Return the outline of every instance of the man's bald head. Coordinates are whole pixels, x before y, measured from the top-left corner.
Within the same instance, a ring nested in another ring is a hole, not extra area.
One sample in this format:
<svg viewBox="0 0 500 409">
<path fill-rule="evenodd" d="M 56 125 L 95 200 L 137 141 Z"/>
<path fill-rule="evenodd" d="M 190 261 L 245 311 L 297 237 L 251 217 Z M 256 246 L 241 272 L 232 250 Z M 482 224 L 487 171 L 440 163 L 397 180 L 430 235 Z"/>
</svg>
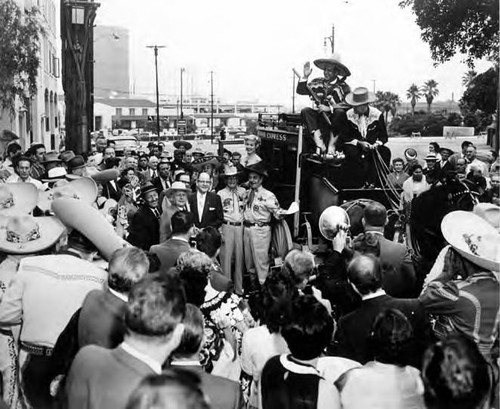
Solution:
<svg viewBox="0 0 500 409">
<path fill-rule="evenodd" d="M 348 264 L 348 280 L 354 285 L 361 295 L 366 295 L 380 289 L 382 284 L 380 266 L 379 262 L 375 257 L 366 255 L 358 255 Z"/>
</svg>

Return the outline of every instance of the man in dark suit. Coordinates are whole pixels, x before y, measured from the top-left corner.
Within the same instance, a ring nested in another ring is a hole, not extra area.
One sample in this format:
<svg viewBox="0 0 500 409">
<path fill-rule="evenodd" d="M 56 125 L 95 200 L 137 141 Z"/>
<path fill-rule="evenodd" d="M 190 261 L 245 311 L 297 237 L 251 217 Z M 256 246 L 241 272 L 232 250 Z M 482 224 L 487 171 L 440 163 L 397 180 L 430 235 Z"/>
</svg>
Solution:
<svg viewBox="0 0 500 409">
<path fill-rule="evenodd" d="M 182 322 L 185 312 L 185 297 L 180 281 L 174 277 L 160 277 L 156 275 L 149 275 L 133 287 L 129 295 L 125 316 L 125 323 L 127 330 L 124 341 L 119 347 L 111 350 L 93 345 L 86 346 L 79 351 L 73 363 L 67 379 L 66 390 L 69 409 L 96 409 L 100 408 L 113 409 L 125 409 L 130 395 L 145 376 L 152 374 L 161 374 L 162 365 L 179 345 L 184 328 Z"/>
<path fill-rule="evenodd" d="M 201 228 L 211 226 L 218 228 L 223 224 L 224 217 L 221 199 L 216 193 L 209 192 L 212 181 L 208 173 L 203 172 L 199 174 L 196 184 L 197 191 L 189 196 L 188 199 L 191 211 L 194 214 L 196 227 Z"/>
<path fill-rule="evenodd" d="M 384 237 L 384 230 L 387 220 L 387 213 L 385 207 L 376 201 L 366 206 L 362 222 L 365 230 L 365 234 L 371 234 L 377 239 L 380 249 L 379 261 L 384 272 L 382 278 L 382 288 L 391 296 L 399 298 L 404 298 L 415 297 L 419 294 L 415 293 L 416 276 L 410 252 L 404 244 L 396 243 Z"/>
<path fill-rule="evenodd" d="M 171 178 L 171 165 L 169 161 L 162 159 L 158 166 L 158 177 L 152 178 L 151 182 L 157 190 L 159 195 L 160 194 L 172 186 Z"/>
<path fill-rule="evenodd" d="M 157 156 L 153 155 L 150 155 L 148 163 L 148 168 L 144 171 L 139 173 L 142 175 L 144 182 L 152 182 L 150 181 L 158 176 L 158 168 L 159 160 Z"/>
<path fill-rule="evenodd" d="M 175 368 L 180 368 L 194 372 L 201 379 L 201 388 L 203 392 L 208 398 L 212 408 L 223 409 L 236 409 L 243 408 L 243 403 L 241 391 L 239 383 L 227 379 L 222 377 L 209 374 L 204 371 L 199 361 L 200 353 L 204 339 L 204 322 L 203 315 L 197 306 L 190 304 L 186 304 L 186 314 L 183 322 L 184 326 L 184 332 L 179 347 L 174 353 L 171 365 Z"/>
<path fill-rule="evenodd" d="M 360 255 L 354 258 L 348 266 L 348 278 L 355 291 L 359 293 L 362 298 L 361 306 L 340 318 L 336 335 L 337 354 L 364 364 L 374 358 L 370 350 L 369 340 L 373 322 L 379 313 L 389 308 L 394 308 L 399 310 L 408 318 L 412 325 L 415 337 L 411 346 L 412 355 L 410 364 L 418 368 L 421 364 L 422 355 L 432 338 L 432 333 L 428 319 L 420 302 L 416 299 L 399 299 L 388 296 L 381 287 L 381 276 L 380 265 L 377 259 L 371 256 Z"/>
<path fill-rule="evenodd" d="M 159 221 L 161 214 L 161 210 L 159 207 L 159 196 L 155 187 L 150 183 L 146 183 L 141 189 L 141 195 L 144 200 L 144 204 L 141 205 L 133 217 L 129 229 L 130 234 L 127 238 L 130 244 L 147 251 L 154 245 L 159 243 Z"/>
<path fill-rule="evenodd" d="M 78 324 L 78 343 L 81 348 L 87 345 L 97 345 L 107 348 L 115 348 L 122 342 L 126 330 L 124 321 L 127 304 L 128 294 L 133 286 L 149 272 L 149 260 L 143 251 L 135 247 L 127 247 L 116 251 L 109 262 L 108 287 L 105 291 L 97 290 L 90 292 L 84 300 L 80 313 Z"/>
<path fill-rule="evenodd" d="M 171 220 L 172 235 L 170 239 L 157 245 L 151 247 L 150 252 L 156 255 L 160 261 L 160 272 L 164 274 L 167 270 L 176 265 L 177 259 L 180 254 L 191 249 L 189 242 L 189 238 L 194 235 L 194 216 L 192 213 L 185 211 L 178 211 L 172 215 Z"/>
</svg>

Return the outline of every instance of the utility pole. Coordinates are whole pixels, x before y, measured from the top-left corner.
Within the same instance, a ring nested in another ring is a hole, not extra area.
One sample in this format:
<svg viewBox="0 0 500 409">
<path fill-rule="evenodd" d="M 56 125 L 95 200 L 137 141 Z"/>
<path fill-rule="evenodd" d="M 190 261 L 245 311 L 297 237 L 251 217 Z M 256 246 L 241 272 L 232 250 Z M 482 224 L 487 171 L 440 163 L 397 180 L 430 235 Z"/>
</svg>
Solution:
<svg viewBox="0 0 500 409">
<path fill-rule="evenodd" d="M 155 45 L 151 46 L 147 46 L 147 48 L 151 48 L 154 50 L 155 64 L 156 87 L 156 114 L 157 130 L 158 144 L 160 141 L 160 125 L 159 104 L 159 93 L 158 72 L 158 63 L 157 65 L 158 49 L 161 48 L 165 48 L 165 46 L 162 46 Z"/>
<path fill-rule="evenodd" d="M 295 91 L 296 87 L 295 82 L 295 75 L 292 71 L 292 79 L 293 83 L 292 92 L 292 113 L 295 113 Z"/>
<path fill-rule="evenodd" d="M 213 121 L 214 123 L 213 113 L 214 109 L 213 104 L 214 100 L 213 99 L 214 95 L 213 90 L 213 71 L 210 71 L 211 92 L 211 143 L 213 144 L 214 135 L 213 130 Z"/>
<path fill-rule="evenodd" d="M 372 79 L 373 85 L 373 92 L 375 95 L 376 91 L 376 79 Z"/>
<path fill-rule="evenodd" d="M 181 120 L 184 118 L 183 113 L 183 74 L 185 70 L 186 69 L 182 68 L 180 70 L 180 118 Z"/>
<path fill-rule="evenodd" d="M 332 56 L 334 54 L 335 46 L 335 29 L 333 24 L 332 26 L 332 32 L 331 36 L 327 37 L 324 37 L 324 43 L 325 51 L 326 53 L 327 41 L 327 40 L 329 41 L 331 48 L 331 52 Z"/>
</svg>

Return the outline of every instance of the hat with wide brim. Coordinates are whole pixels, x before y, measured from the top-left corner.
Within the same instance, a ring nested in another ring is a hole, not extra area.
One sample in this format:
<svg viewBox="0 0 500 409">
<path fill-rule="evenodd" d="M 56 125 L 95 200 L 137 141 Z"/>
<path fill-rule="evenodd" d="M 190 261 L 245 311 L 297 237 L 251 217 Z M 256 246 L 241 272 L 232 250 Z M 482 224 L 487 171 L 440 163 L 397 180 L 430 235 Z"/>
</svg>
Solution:
<svg viewBox="0 0 500 409">
<path fill-rule="evenodd" d="M 51 216 L 43 217 L 35 217 L 28 215 L 12 215 L 7 218 L 2 220 L 2 225 L 0 229 L 0 251 L 10 254 L 33 254 L 53 246 L 65 231 L 64 225 L 56 218 Z M 36 235 L 30 240 L 20 242 L 17 240 L 13 241 L 8 239 L 15 231 L 14 225 L 26 224 L 26 222 L 36 226 Z"/>
<path fill-rule="evenodd" d="M 450 156 L 454 154 L 453 150 L 450 149 L 445 147 L 443 147 L 439 149 L 439 152 L 442 153 L 447 152 L 449 155 Z"/>
<path fill-rule="evenodd" d="M 375 101 L 376 97 L 374 93 L 370 92 L 367 88 L 363 87 L 356 88 L 350 93 L 345 97 L 345 102 L 351 106 L 357 106 L 367 104 Z"/>
<path fill-rule="evenodd" d="M 248 166 L 244 168 L 245 172 L 250 173 L 256 173 L 264 177 L 268 177 L 268 172 L 265 166 L 262 162 L 263 161 L 260 161 L 256 163 Z"/>
<path fill-rule="evenodd" d="M 170 188 L 166 189 L 165 194 L 168 197 L 178 191 L 190 192 L 191 190 L 188 188 L 186 186 L 183 182 L 177 181 L 175 182 L 174 182 Z"/>
<path fill-rule="evenodd" d="M 184 140 L 178 140 L 173 142 L 173 146 L 178 149 L 182 147 L 184 147 L 185 150 L 188 150 L 192 148 L 192 144 Z"/>
<path fill-rule="evenodd" d="M 500 271 L 500 236 L 494 227 L 479 216 L 471 212 L 461 211 L 455 211 L 446 215 L 443 219 L 441 225 L 442 234 L 447 242 L 458 252 L 465 258 L 474 264 L 488 271 Z"/>
<path fill-rule="evenodd" d="M 59 153 L 54 151 L 50 151 L 52 152 L 47 152 L 44 156 L 44 160 L 40 163 L 44 164 L 47 163 L 60 162 L 58 163 L 62 162 L 62 161 L 59 156 Z"/>
<path fill-rule="evenodd" d="M 224 173 L 221 174 L 222 177 L 229 177 L 234 176 L 238 177 L 242 175 L 244 173 L 236 168 L 237 167 L 231 166 L 227 168 L 226 168 L 224 172 Z"/>
<path fill-rule="evenodd" d="M 53 201 L 52 206 L 52 210 L 65 226 L 75 229 L 83 235 L 94 244 L 104 258 L 109 261 L 113 253 L 124 246 L 124 242 L 115 232 L 113 227 L 99 210 L 80 200 L 68 198 L 61 198 Z"/>
<path fill-rule="evenodd" d="M 120 171 L 117 169 L 108 169 L 96 173 L 91 175 L 91 178 L 96 182 L 103 184 L 113 181 L 118 179 L 120 175 Z"/>
<path fill-rule="evenodd" d="M 58 180 L 62 180 L 66 178 L 67 174 L 67 172 L 65 168 L 61 166 L 57 166 L 57 167 L 50 169 L 47 174 L 47 177 L 42 179 L 42 182 L 48 183 L 50 182 L 54 182 Z"/>
<path fill-rule="evenodd" d="M 202 148 L 198 146 L 199 147 L 194 148 L 192 152 L 193 157 L 194 156 L 197 155 L 201 156 L 201 157 L 205 155 L 205 154 Z"/>
<path fill-rule="evenodd" d="M 500 207 L 494 204 L 490 203 L 479 203 L 474 206 L 473 213 L 477 215 L 488 222 L 491 226 L 498 230 L 500 229 Z"/>
<path fill-rule="evenodd" d="M 314 64 L 319 68 L 324 71 L 327 66 L 333 66 L 338 69 L 339 72 L 341 76 L 345 76 L 346 77 L 351 75 L 351 73 L 349 69 L 340 61 L 340 57 L 338 54 L 334 54 L 331 58 L 323 58 L 314 60 Z"/>
<path fill-rule="evenodd" d="M 192 167 L 197 170 L 200 171 L 202 170 L 203 166 L 207 165 L 211 165 L 215 167 L 219 167 L 222 163 L 221 158 L 220 158 L 216 156 L 212 156 L 207 158 L 205 157 L 197 159 L 194 160 L 191 164 Z"/>
<path fill-rule="evenodd" d="M 407 148 L 404 152 L 404 156 L 408 159 L 413 159 L 417 158 L 418 154 L 416 150 L 413 148 Z"/>
<path fill-rule="evenodd" d="M 438 159 L 436 155 L 437 154 L 432 153 L 428 153 L 430 154 L 427 154 L 424 160 L 427 161 L 437 161 Z"/>
<path fill-rule="evenodd" d="M 98 190 L 97 186 L 93 179 L 86 177 L 83 177 L 67 182 L 54 188 L 40 193 L 39 197 L 38 206 L 42 211 L 48 211 L 51 209 L 51 205 L 53 201 L 59 198 L 70 198 L 80 200 L 89 205 L 96 201 Z"/>
<path fill-rule="evenodd" d="M 39 191 L 35 185 L 31 183 L 5 183 L 0 185 L 0 215 L 5 216 L 16 214 L 26 214 L 31 213 L 38 203 Z"/>
<path fill-rule="evenodd" d="M 82 168 L 86 166 L 86 163 L 84 158 L 80 155 L 76 155 L 76 156 L 66 162 L 70 170 L 71 169 L 72 170 Z"/>
</svg>

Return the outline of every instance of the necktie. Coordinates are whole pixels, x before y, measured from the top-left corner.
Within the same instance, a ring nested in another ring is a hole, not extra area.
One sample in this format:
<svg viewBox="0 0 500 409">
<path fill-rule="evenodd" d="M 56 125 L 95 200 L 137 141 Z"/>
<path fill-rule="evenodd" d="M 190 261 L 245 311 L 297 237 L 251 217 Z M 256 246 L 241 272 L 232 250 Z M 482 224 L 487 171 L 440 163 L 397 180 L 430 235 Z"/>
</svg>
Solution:
<svg viewBox="0 0 500 409">
<path fill-rule="evenodd" d="M 250 208 L 254 200 L 255 196 L 255 191 L 252 189 L 250 192 L 248 200 L 248 207 Z"/>
<path fill-rule="evenodd" d="M 156 217 L 158 219 L 160 218 L 160 214 L 158 210 L 156 208 L 152 208 L 152 211 L 153 213 Z"/>
</svg>

